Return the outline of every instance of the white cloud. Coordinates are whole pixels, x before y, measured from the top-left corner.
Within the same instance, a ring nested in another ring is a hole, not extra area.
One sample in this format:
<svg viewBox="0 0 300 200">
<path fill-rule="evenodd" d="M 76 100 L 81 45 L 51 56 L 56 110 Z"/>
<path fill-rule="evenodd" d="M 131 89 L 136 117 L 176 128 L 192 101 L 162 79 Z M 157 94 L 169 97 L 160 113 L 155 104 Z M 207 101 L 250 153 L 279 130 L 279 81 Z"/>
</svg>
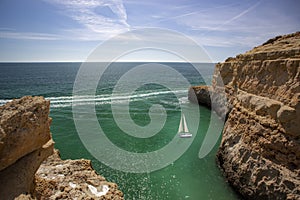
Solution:
<svg viewBox="0 0 300 200">
<path fill-rule="evenodd" d="M 12 30 L 8 30 L 0 31 L 0 38 L 15 39 L 35 40 L 58 40 L 60 39 L 58 35 L 52 34 L 39 33 L 27 32 L 15 32 L 15 31 L 11 29 Z"/>
<path fill-rule="evenodd" d="M 59 0 L 46 0 L 47 2 L 61 6 L 65 14 L 86 28 L 78 32 L 73 35 L 74 39 L 80 39 L 82 38 L 92 40 L 97 40 L 101 38 L 101 40 L 106 39 L 116 34 L 129 30 L 130 26 L 127 22 L 127 15 L 126 10 L 123 4 L 122 0 L 67 0 L 63 1 Z M 103 14 L 95 11 L 99 8 L 106 8 L 110 9 L 113 14 L 112 16 L 106 16 Z M 66 32 L 70 32 L 74 30 L 66 30 Z M 79 38 L 74 38 L 77 36 Z"/>
<path fill-rule="evenodd" d="M 19 32 L 16 30 L 4 28 L 0 28 L 0 38 L 18 39 L 33 40 L 61 40 L 94 41 L 102 41 L 107 39 L 113 36 L 123 32 L 128 31 L 130 27 L 127 22 L 127 15 L 126 10 L 121 0 L 63 0 L 65 1 L 57 0 L 44 0 L 47 2 L 56 5 L 61 12 L 66 15 L 75 21 L 76 21 L 84 28 L 73 28 L 69 29 L 57 30 L 57 34 L 52 34 L 28 32 Z M 105 16 L 100 12 L 96 10 L 100 8 L 105 8 L 110 10 L 112 14 L 111 16 Z"/>
<path fill-rule="evenodd" d="M 238 36 L 234 37 L 220 36 L 213 36 L 208 34 L 203 36 L 195 35 L 189 37 L 192 37 L 198 44 L 203 46 L 220 47 L 249 47 L 249 48 L 262 43 L 265 39 L 264 37 L 258 36 Z"/>
<path fill-rule="evenodd" d="M 248 0 L 249 1 L 237 2 L 232 1 L 230 2 L 207 3 L 202 1 L 198 1 L 194 4 L 186 4 L 176 1 L 171 5 L 167 4 L 161 4 L 157 1 L 151 1 L 151 5 L 146 4 L 149 7 L 154 7 L 161 6 L 152 13 L 149 12 L 144 24 L 140 23 L 143 20 L 135 20 L 139 23 L 134 27 L 149 26 L 162 27 L 174 29 L 184 33 L 191 37 L 204 46 L 223 47 L 249 48 L 260 44 L 272 37 L 293 32 L 299 30 L 299 15 L 293 10 L 291 10 L 292 4 L 283 8 L 276 2 L 273 3 L 268 1 L 258 0 L 254 1 Z M 131 0 L 128 2 L 144 7 L 146 6 L 144 1 Z M 152 19 L 150 22 L 148 19 Z"/>
<path fill-rule="evenodd" d="M 175 19 L 178 24 L 193 32 L 190 36 L 203 45 L 211 46 L 230 47 L 252 47 L 260 44 L 266 40 L 275 36 L 296 31 L 299 27 L 299 23 L 296 19 L 292 18 L 283 12 L 279 12 L 276 8 L 265 8 L 267 5 L 261 5 L 261 0 L 254 5 L 250 4 L 246 6 L 227 7 L 226 9 L 218 8 L 205 12 L 192 12 L 176 17 Z"/>
<path fill-rule="evenodd" d="M 193 30 L 206 31 L 233 31 L 232 28 L 236 30 L 245 26 L 242 24 L 236 24 L 236 21 L 240 20 L 245 15 L 259 5 L 259 3 L 256 3 L 245 8 L 233 7 L 228 7 L 225 9 L 221 7 L 218 7 L 204 11 L 199 11 L 186 13 L 176 17 L 176 20 L 178 24 L 186 26 Z M 235 25 L 240 25 L 236 27 Z"/>
</svg>

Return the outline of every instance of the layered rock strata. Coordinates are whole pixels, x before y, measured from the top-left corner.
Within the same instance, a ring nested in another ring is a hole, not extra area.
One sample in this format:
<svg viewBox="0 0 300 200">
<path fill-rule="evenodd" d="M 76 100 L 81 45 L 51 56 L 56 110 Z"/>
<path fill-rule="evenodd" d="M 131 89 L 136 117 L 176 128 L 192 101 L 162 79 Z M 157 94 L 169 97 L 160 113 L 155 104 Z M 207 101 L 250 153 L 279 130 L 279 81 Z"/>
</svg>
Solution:
<svg viewBox="0 0 300 200">
<path fill-rule="evenodd" d="M 224 90 L 228 99 L 227 104 L 228 109 L 227 114 L 227 119 L 224 127 L 222 141 L 217 155 L 218 161 L 228 181 L 247 199 L 300 199 L 300 32 L 292 34 L 277 37 L 268 41 L 264 44 L 234 58 L 228 58 L 225 62 L 217 64 L 212 86 L 210 90 L 214 91 L 224 84 Z M 199 94 L 197 99 L 208 99 L 204 94 L 203 98 Z M 197 93 L 198 88 L 192 88 Z M 219 81 L 221 76 L 223 83 Z"/>
<path fill-rule="evenodd" d="M 53 151 L 54 142 L 51 137 L 50 128 L 51 120 L 49 117 L 49 110 L 50 102 L 41 97 L 24 97 L 8 103 L 4 106 L 0 106 L 0 198 L 5 200 L 16 199 L 20 200 L 31 199 L 114 199 L 116 200 L 123 199 L 123 193 L 117 189 L 117 185 L 106 181 L 103 177 L 97 174 L 92 168 L 90 160 L 61 160 L 57 151 Z"/>
</svg>

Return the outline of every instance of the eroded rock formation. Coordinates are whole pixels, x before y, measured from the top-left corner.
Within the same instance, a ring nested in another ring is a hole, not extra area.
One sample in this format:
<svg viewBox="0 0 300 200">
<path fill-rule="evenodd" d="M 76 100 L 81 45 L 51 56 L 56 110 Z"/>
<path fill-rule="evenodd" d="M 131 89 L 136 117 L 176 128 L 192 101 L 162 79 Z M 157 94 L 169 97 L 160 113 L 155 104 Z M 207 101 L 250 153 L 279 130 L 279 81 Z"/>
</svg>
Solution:
<svg viewBox="0 0 300 200">
<path fill-rule="evenodd" d="M 200 85 L 202 86 L 198 86 L 190 87 L 188 93 L 188 97 L 189 101 L 193 102 L 194 103 L 198 103 L 200 105 L 207 106 L 205 107 L 211 108 L 211 98 L 212 88 L 208 86 L 204 85 Z M 193 95 L 194 94 L 196 95 Z"/>
<path fill-rule="evenodd" d="M 123 193 L 117 189 L 117 184 L 108 182 L 94 171 L 89 160 L 61 160 L 57 151 L 53 151 L 53 147 L 54 143 L 51 138 L 50 129 L 51 120 L 49 117 L 49 110 L 50 102 L 41 97 L 25 97 L 10 102 L 5 105 L 0 107 L 0 199 L 8 200 L 13 199 L 23 200 L 40 199 L 112 199 L 118 200 L 123 198 Z"/>
<path fill-rule="evenodd" d="M 224 62 L 216 65 L 216 69 L 220 74 L 215 73 L 211 90 L 215 90 L 221 85 L 220 80 L 222 76 L 229 107 L 227 118 L 223 132 L 223 137 L 217 156 L 220 166 L 223 170 L 228 181 L 247 199 L 300 199 L 300 32 L 292 34 L 277 37 L 268 41 L 262 45 L 234 58 L 229 58 Z M 192 89 L 197 93 L 197 88 Z"/>
<path fill-rule="evenodd" d="M 123 200 L 123 193 L 119 191 L 117 186 L 115 183 L 107 182 L 104 177 L 97 174 L 93 169 L 91 165 L 91 161 L 83 159 L 79 160 L 61 160 L 57 149 L 54 154 L 44 161 L 39 169 L 36 174 L 35 189 L 35 196 L 39 199 L 78 199 L 76 200 L 106 199 Z"/>
<path fill-rule="evenodd" d="M 47 157 L 53 153 L 53 143 L 50 133 L 50 126 L 51 120 L 48 116 L 50 103 L 41 97 L 26 97 L 10 102 L 5 105 L 0 107 L 0 187 L 0 194 L 3 199 L 9 200 L 23 193 L 29 193 L 33 190 L 35 173 L 41 164 Z"/>
</svg>

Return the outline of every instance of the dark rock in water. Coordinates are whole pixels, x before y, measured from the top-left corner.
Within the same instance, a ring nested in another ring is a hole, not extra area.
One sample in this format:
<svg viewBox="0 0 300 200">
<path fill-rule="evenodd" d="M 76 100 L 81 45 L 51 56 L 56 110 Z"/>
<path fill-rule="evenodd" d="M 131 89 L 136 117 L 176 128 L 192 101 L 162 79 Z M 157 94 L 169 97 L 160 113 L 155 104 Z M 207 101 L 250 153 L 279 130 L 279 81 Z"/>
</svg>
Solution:
<svg viewBox="0 0 300 200">
<path fill-rule="evenodd" d="M 188 93 L 188 97 L 189 101 L 193 102 L 194 103 L 198 103 L 199 105 L 203 105 L 209 108 L 211 108 L 211 102 L 210 93 L 212 92 L 212 88 L 210 86 L 206 86 L 202 85 L 204 86 L 194 86 L 190 87 Z"/>
<path fill-rule="evenodd" d="M 216 112 L 219 116 L 225 119 L 231 107 L 229 103 L 228 101 L 227 103 L 227 95 L 225 92 L 224 87 L 222 88 L 212 88 L 212 86 L 201 85 L 199 86 L 191 86 L 189 89 L 188 94 L 188 98 L 190 102 L 198 104 L 209 108 Z"/>
</svg>

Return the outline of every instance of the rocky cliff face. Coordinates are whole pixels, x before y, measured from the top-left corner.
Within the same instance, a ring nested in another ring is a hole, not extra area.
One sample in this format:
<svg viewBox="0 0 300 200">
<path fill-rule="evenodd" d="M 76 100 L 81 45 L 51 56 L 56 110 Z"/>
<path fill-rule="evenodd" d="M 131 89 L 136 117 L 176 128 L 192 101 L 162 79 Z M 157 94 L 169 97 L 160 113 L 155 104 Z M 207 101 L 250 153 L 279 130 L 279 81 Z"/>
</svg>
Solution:
<svg viewBox="0 0 300 200">
<path fill-rule="evenodd" d="M 221 145 L 217 156 L 220 166 L 229 182 L 247 199 L 300 199 L 300 33 L 277 37 L 268 41 L 262 45 L 234 58 L 229 58 L 224 62 L 216 65 L 216 69 L 220 74 L 215 73 L 211 90 L 217 89 L 220 85 L 219 78 L 222 77 L 228 101 L 229 108 L 223 134 Z M 197 99 L 203 99 L 199 94 Z M 197 93 L 197 88 L 193 88 Z"/>
<path fill-rule="evenodd" d="M 51 118 L 48 118 L 50 102 L 41 97 L 24 97 L 8 103 L 4 106 L 0 106 L 0 199 L 10 200 L 11 199 L 102 199 L 123 199 L 123 193 L 117 189 L 117 184 L 106 182 L 104 178 L 99 175 L 92 169 L 90 161 L 86 160 L 61 160 L 56 150 L 52 156 L 54 143 L 51 138 L 50 129 Z"/>
</svg>

